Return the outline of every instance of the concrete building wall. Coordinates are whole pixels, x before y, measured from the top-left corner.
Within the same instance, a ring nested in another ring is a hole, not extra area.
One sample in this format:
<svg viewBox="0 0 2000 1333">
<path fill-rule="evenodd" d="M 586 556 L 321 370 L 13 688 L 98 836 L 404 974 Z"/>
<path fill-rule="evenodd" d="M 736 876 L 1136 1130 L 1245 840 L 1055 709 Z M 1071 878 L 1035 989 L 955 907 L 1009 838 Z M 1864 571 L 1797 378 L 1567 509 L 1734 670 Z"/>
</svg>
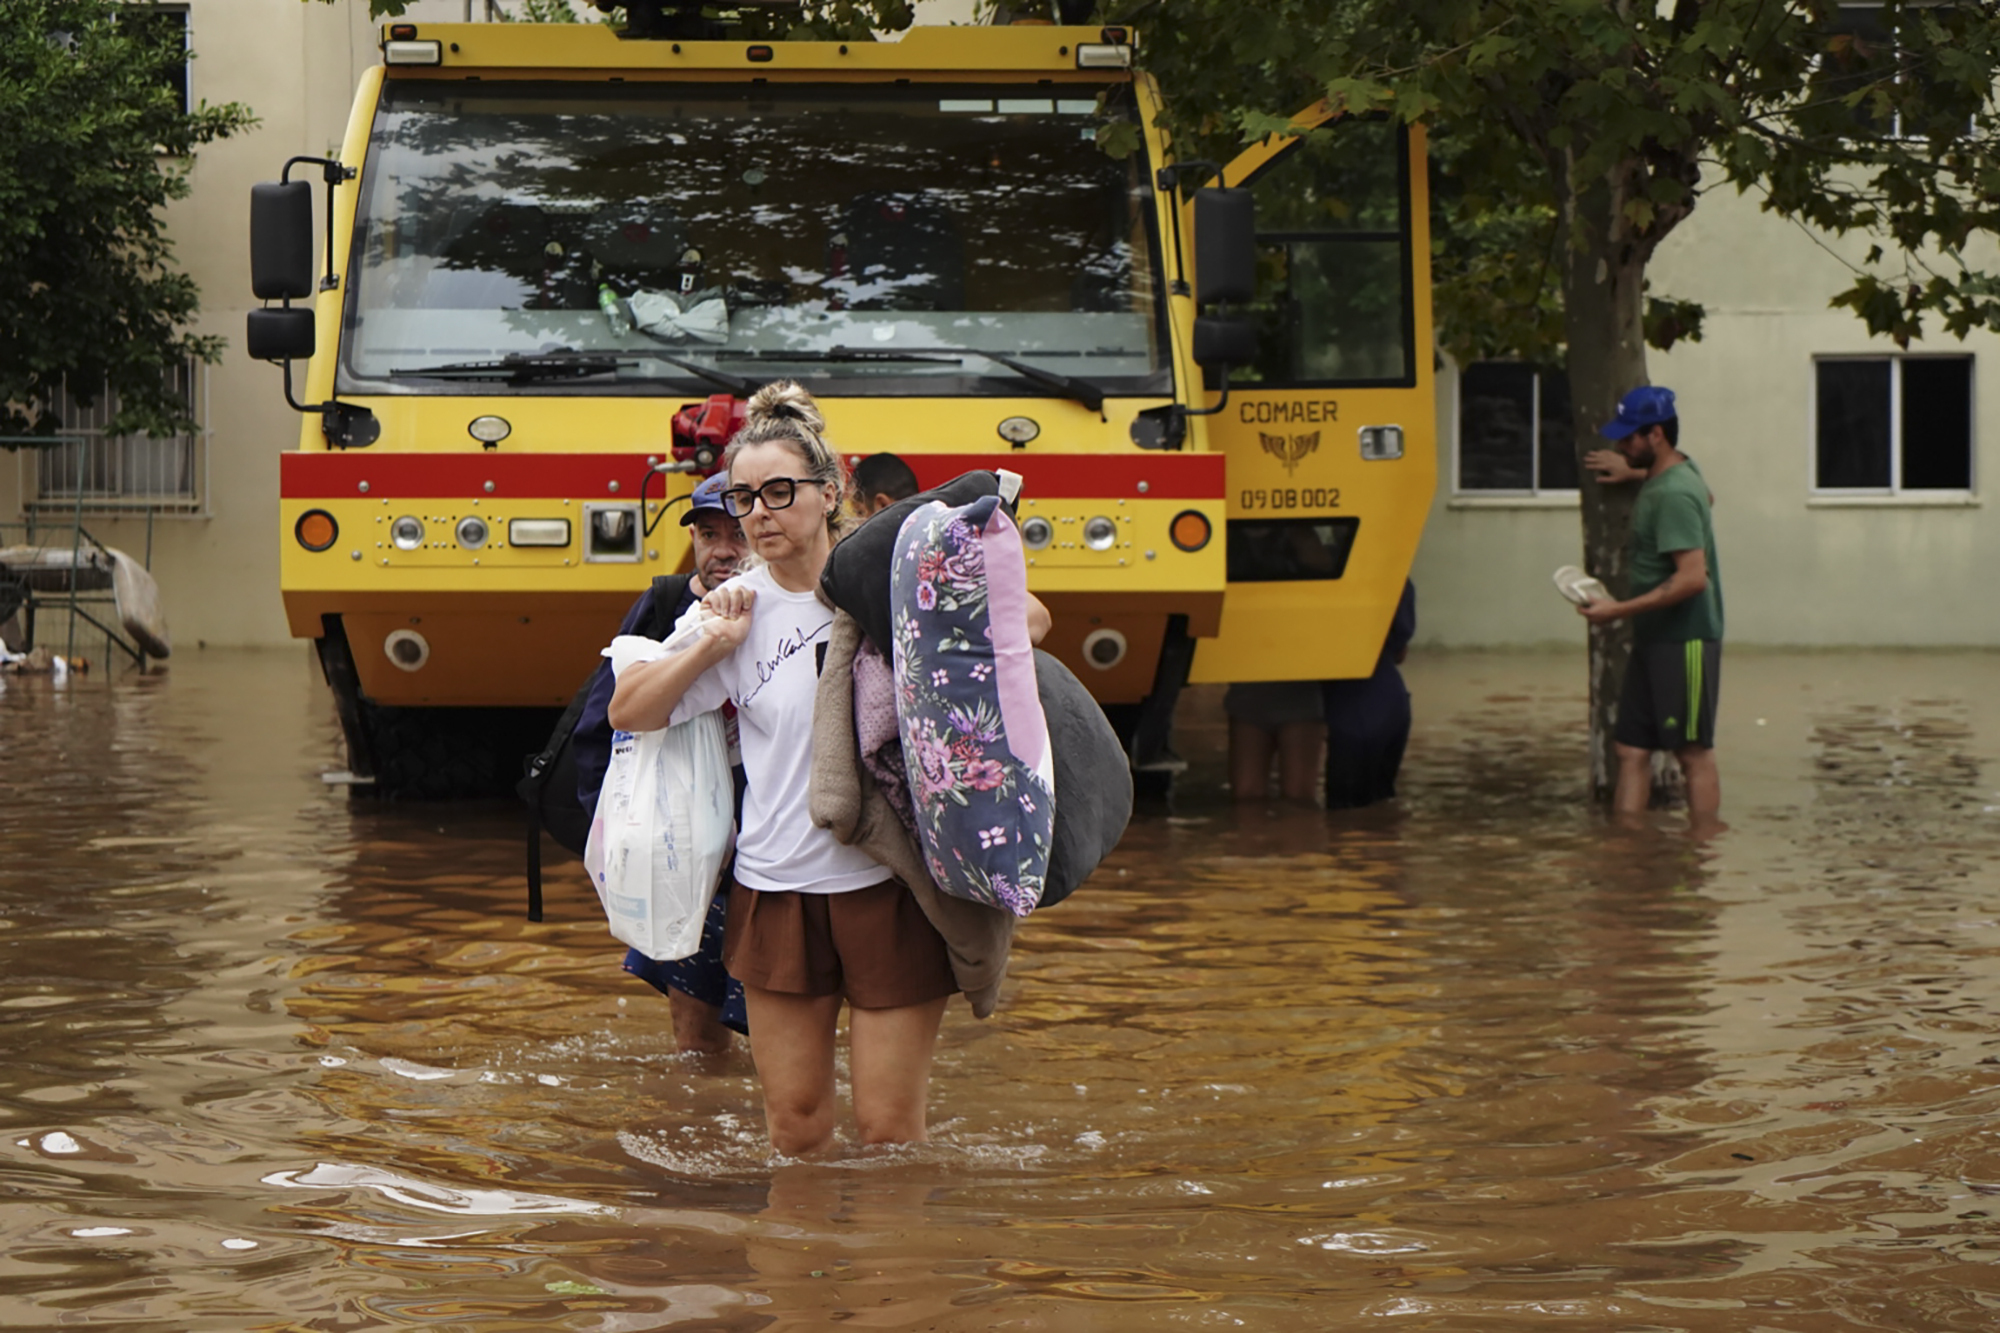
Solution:
<svg viewBox="0 0 2000 1333">
<path fill-rule="evenodd" d="M 1826 306 L 1865 249 L 1865 241 L 1826 245 L 1792 224 L 1761 214 L 1752 199 L 1717 192 L 1668 239 L 1651 269 L 1654 292 L 1703 301 L 1708 311 L 1704 339 L 1649 358 L 1652 380 L 1676 389 L 1682 414 L 1682 446 L 1697 458 L 1717 498 L 1715 517 L 1731 642 L 1777 646 L 2000 646 L 2000 600 L 1977 595 L 1982 571 L 2000 561 L 2000 531 L 1984 514 L 1981 480 L 2000 458 L 2000 338 L 1982 333 L 1962 342 L 1940 333 L 1911 352 L 1970 354 L 1973 359 L 1973 485 L 1971 495 L 1828 496 L 1813 494 L 1814 357 L 1837 354 L 1890 355 L 1898 351 L 1887 339 L 1870 339 L 1854 314 Z M 1422 609 L 1419 642 L 1443 646 L 1524 646 L 1583 642 L 1582 623 L 1550 587 L 1552 569 L 1580 561 L 1582 527 L 1574 499 L 1509 500 L 1453 494 L 1450 458 L 1441 460 L 1441 484 L 1414 575 Z M 1457 377 L 1440 376 L 1440 437 L 1453 448 Z"/>
</svg>

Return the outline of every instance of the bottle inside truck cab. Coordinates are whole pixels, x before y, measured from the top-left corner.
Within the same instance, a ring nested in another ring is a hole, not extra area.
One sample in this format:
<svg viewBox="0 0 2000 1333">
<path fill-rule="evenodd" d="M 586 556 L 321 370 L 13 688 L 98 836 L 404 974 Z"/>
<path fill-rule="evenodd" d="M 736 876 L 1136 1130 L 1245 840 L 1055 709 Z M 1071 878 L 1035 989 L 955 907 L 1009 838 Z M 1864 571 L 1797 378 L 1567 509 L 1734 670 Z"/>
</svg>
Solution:
<svg viewBox="0 0 2000 1333">
<path fill-rule="evenodd" d="M 353 779 L 385 792 L 452 794 L 506 785 L 651 577 L 688 567 L 676 506 L 713 465 L 744 398 L 770 379 L 802 381 L 826 410 L 829 439 L 852 458 L 894 451 L 930 486 L 973 468 L 1005 467 L 1025 477 L 1019 514 L 1033 588 L 1056 616 L 1049 642 L 1130 735 L 1162 735 L 1181 682 L 1362 676 L 1372 669 L 1415 551 L 1436 478 L 1421 133 L 1378 121 L 1329 122 L 1316 136 L 1271 139 L 1225 164 L 1175 162 L 1154 123 L 1165 91 L 1135 69 L 1127 30 L 1052 26 L 914 28 L 894 42 L 761 42 L 622 35 L 601 25 L 388 24 L 381 63 L 364 73 L 338 159 L 299 158 L 253 198 L 253 274 L 252 355 L 283 362 L 302 437 L 282 461 L 283 594 L 293 634 L 314 640 L 340 707 Z"/>
</svg>

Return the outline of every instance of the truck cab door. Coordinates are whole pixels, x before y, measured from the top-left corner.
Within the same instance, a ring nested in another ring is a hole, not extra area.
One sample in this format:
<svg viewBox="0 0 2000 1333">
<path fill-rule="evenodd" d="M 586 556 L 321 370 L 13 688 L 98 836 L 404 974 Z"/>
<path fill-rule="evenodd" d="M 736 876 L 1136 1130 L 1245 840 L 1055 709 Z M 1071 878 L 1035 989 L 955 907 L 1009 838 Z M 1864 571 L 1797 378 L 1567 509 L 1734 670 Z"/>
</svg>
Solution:
<svg viewBox="0 0 2000 1333">
<path fill-rule="evenodd" d="M 1310 139 L 1267 140 L 1224 168 L 1224 184 L 1250 187 L 1257 203 L 1258 293 L 1249 313 L 1258 334 L 1257 363 L 1232 369 L 1230 398 L 1221 414 L 1194 418 L 1208 448 L 1226 456 L 1226 589 L 1218 637 L 1199 641 L 1190 679 L 1210 682 L 1357 677 L 1373 672 L 1411 565 L 1436 485 L 1436 435 L 1422 131 L 1377 119 L 1339 119 Z"/>
</svg>

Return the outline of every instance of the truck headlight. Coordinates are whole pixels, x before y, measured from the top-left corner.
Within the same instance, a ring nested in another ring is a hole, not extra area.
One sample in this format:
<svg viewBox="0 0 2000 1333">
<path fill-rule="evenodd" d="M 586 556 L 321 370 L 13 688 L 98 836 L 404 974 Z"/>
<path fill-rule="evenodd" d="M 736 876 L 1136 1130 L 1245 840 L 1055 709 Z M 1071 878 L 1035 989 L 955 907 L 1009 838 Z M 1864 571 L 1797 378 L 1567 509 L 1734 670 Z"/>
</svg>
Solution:
<svg viewBox="0 0 2000 1333">
<path fill-rule="evenodd" d="M 412 551 L 422 547 L 426 530 L 423 523 L 418 517 L 406 515 L 395 519 L 390 528 L 391 541 L 399 550 Z"/>
<path fill-rule="evenodd" d="M 1117 538 L 1117 526 L 1109 517 L 1098 516 L 1089 519 L 1084 528 L 1084 543 L 1091 550 L 1104 551 L 1112 548 Z"/>
<path fill-rule="evenodd" d="M 1053 539 L 1053 527 L 1049 520 L 1040 516 L 1031 516 L 1021 524 L 1020 531 L 1024 546 L 1031 550 L 1040 550 L 1048 547 Z"/>
<path fill-rule="evenodd" d="M 485 544 L 489 537 L 489 528 L 485 520 L 477 516 L 468 516 L 459 520 L 456 526 L 456 537 L 461 547 L 471 550 L 477 550 Z"/>
</svg>

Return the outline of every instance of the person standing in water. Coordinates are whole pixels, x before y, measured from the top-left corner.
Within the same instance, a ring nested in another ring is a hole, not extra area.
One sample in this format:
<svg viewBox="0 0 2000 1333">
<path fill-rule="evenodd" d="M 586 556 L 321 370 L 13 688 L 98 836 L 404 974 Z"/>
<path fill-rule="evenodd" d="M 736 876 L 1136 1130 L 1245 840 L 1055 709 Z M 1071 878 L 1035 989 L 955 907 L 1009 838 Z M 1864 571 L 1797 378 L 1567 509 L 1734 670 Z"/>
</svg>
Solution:
<svg viewBox="0 0 2000 1333">
<path fill-rule="evenodd" d="M 927 1091 L 934 1047 L 947 1000 L 957 989 L 944 942 L 906 887 L 886 868 L 812 823 L 808 804 L 819 646 L 826 642 L 834 614 L 815 594 L 844 519 L 844 464 L 823 438 L 824 421 L 812 397 L 795 383 L 779 382 L 759 390 L 724 458 L 730 481 L 721 498 L 764 563 L 710 593 L 702 604 L 714 617 L 691 646 L 669 657 L 629 668 L 618 677 L 610 708 L 611 724 L 627 732 L 661 728 L 733 702 L 736 708 L 747 785 L 727 914 L 724 963 L 746 992 L 752 1057 L 761 1082 L 772 1147 L 792 1156 L 825 1150 L 833 1141 L 836 1121 L 835 1055 L 838 1012 L 848 1004 L 853 1118 L 863 1144 L 925 1142 Z"/>
<path fill-rule="evenodd" d="M 1325 802 L 1328 810 L 1357 808 L 1392 799 L 1413 722 L 1410 695 L 1399 670 L 1416 629 L 1416 594 L 1413 582 L 1407 580 L 1372 675 L 1357 679 L 1324 681 L 1321 686 L 1326 735 Z"/>
<path fill-rule="evenodd" d="M 1641 386 L 1625 394 L 1612 421 L 1600 428 L 1628 469 L 1617 474 L 1644 478 L 1633 513 L 1629 568 L 1631 596 L 1623 600 L 1599 599 L 1577 608 L 1594 626 L 1629 618 L 1634 621 L 1634 642 L 1613 731 L 1619 767 L 1613 807 L 1622 815 L 1646 811 L 1652 792 L 1651 754 L 1661 749 L 1673 753 L 1685 776 L 1689 814 L 1696 819 L 1716 814 L 1721 801 L 1714 745 L 1723 619 L 1723 600 L 1708 487 L 1697 469 L 1679 449 L 1679 424 L 1673 391 L 1660 386 Z M 1611 467 L 1592 464 L 1600 472 L 1611 474 Z"/>
<path fill-rule="evenodd" d="M 1228 721 L 1228 762 L 1232 799 L 1241 802 L 1260 802 L 1272 799 L 1271 778 L 1274 756 L 1277 762 L 1279 796 L 1292 803 L 1309 804 L 1314 800 L 1322 751 L 1322 713 L 1320 684 L 1310 681 L 1231 682 L 1224 695 L 1224 708 Z"/>
</svg>

